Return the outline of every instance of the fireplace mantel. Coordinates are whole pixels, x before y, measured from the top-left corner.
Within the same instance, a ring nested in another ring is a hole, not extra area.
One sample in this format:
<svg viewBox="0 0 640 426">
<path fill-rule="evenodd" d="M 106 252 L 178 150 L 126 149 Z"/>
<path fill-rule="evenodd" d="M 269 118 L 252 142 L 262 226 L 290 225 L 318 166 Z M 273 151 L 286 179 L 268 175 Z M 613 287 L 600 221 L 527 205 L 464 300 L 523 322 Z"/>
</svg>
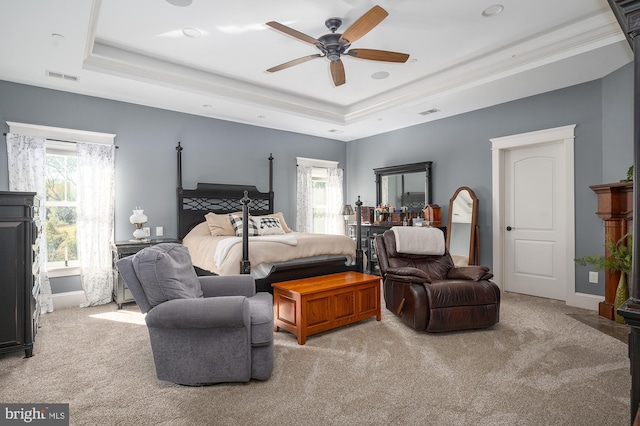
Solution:
<svg viewBox="0 0 640 426">
<path fill-rule="evenodd" d="M 628 221 L 632 220 L 633 216 L 633 182 L 621 182 L 589 186 L 598 196 L 597 216 L 603 219 L 605 227 L 604 241 L 617 241 L 622 237 L 628 233 Z M 598 311 L 600 316 L 613 320 L 615 315 L 614 300 L 620 276 L 620 272 L 617 271 L 605 270 L 605 300 L 599 303 Z M 610 255 L 605 249 L 605 256 Z"/>
</svg>

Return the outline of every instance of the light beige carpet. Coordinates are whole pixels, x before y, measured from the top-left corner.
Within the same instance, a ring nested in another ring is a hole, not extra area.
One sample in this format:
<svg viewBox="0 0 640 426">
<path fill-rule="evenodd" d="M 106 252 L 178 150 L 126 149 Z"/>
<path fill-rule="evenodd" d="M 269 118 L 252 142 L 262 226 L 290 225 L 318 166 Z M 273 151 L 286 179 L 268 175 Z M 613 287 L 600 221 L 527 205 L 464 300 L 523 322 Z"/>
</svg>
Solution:
<svg viewBox="0 0 640 426">
<path fill-rule="evenodd" d="M 385 309 L 381 323 L 372 319 L 311 337 L 300 347 L 293 336 L 285 332 L 276 333 L 276 365 L 270 381 L 197 387 L 185 387 L 156 380 L 147 331 L 137 307 L 130 304 L 119 312 L 113 304 L 99 307 L 63 309 L 43 316 L 33 358 L 24 359 L 22 353 L 0 355 L 0 401 L 24 403 L 70 403 L 71 425 L 468 425 L 628 425 L 630 377 L 627 345 L 572 318 L 568 313 L 585 313 L 560 302 L 512 294 L 504 294 L 499 325 L 485 330 L 437 334 L 414 332 Z"/>
</svg>

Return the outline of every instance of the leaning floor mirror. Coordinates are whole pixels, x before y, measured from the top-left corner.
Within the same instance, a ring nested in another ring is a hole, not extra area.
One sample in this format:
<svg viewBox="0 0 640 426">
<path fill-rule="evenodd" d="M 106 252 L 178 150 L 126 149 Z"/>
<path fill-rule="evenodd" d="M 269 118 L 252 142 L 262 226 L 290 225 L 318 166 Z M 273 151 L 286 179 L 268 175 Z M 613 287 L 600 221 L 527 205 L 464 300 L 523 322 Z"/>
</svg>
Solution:
<svg viewBox="0 0 640 426">
<path fill-rule="evenodd" d="M 473 191 L 467 187 L 460 187 L 455 192 L 450 200 L 447 233 L 447 247 L 456 266 L 476 265 L 479 261 L 479 235 L 477 221 L 477 216 L 478 200 Z"/>
</svg>

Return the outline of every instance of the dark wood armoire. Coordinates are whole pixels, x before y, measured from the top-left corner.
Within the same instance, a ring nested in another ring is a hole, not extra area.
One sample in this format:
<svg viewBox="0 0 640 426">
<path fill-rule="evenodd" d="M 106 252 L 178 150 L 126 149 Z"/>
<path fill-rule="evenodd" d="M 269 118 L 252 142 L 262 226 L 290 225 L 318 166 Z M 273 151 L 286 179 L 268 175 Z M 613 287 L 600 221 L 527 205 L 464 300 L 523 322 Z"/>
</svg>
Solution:
<svg viewBox="0 0 640 426">
<path fill-rule="evenodd" d="M 40 284 L 39 277 L 39 264 L 37 260 L 40 239 L 39 200 L 33 192 L 14 192 L 0 191 L 0 262 L 0 353 L 25 350 L 25 357 L 31 357 L 33 353 L 33 345 L 38 326 L 40 312 L 39 301 Z"/>
</svg>

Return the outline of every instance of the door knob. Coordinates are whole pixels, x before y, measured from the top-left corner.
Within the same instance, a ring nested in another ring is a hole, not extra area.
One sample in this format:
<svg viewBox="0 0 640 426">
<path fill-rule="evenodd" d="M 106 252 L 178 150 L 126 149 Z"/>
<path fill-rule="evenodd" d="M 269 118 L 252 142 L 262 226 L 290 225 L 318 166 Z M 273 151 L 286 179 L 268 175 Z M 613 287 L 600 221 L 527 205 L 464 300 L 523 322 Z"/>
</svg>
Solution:
<svg viewBox="0 0 640 426">
<path fill-rule="evenodd" d="M 507 226 L 506 229 L 508 231 L 512 231 L 510 230 L 515 229 L 510 226 Z"/>
</svg>

